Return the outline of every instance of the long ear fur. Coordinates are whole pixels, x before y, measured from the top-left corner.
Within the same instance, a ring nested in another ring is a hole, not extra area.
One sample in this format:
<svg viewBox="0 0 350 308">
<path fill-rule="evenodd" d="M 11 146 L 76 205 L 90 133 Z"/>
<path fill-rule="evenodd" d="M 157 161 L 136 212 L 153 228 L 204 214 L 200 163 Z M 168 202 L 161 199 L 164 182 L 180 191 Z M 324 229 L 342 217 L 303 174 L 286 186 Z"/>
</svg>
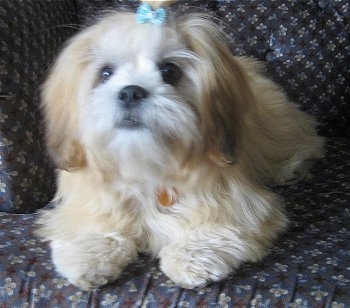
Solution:
<svg viewBox="0 0 350 308">
<path fill-rule="evenodd" d="M 228 163 L 234 163 L 237 159 L 237 151 L 238 145 L 242 131 L 242 121 L 245 113 L 254 99 L 252 92 L 249 85 L 247 76 L 226 45 L 218 27 L 205 15 L 192 14 L 187 16 L 178 23 L 178 31 L 181 31 L 189 48 L 200 58 L 197 68 L 202 86 L 200 90 L 202 103 L 199 112 L 201 119 L 202 132 L 205 139 L 205 149 L 210 159 L 220 165 L 224 165 Z"/>
<path fill-rule="evenodd" d="M 85 164 L 85 154 L 83 148 L 79 142 L 78 95 L 82 83 L 83 73 L 86 66 L 84 56 L 88 47 L 88 35 L 84 32 L 72 39 L 60 55 L 55 64 L 46 82 L 44 83 L 42 91 L 42 106 L 46 122 L 46 139 L 50 155 L 56 164 L 58 168 L 68 170 L 82 168 Z"/>
</svg>

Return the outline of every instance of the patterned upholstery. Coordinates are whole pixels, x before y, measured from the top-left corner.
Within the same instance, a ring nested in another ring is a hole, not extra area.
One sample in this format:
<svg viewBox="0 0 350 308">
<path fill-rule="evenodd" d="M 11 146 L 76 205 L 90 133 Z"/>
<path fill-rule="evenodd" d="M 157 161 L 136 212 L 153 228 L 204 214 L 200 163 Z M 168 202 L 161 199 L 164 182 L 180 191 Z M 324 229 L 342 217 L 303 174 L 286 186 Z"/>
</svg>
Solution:
<svg viewBox="0 0 350 308">
<path fill-rule="evenodd" d="M 49 166 L 42 140 L 43 134 L 43 127 L 38 106 L 40 85 L 44 79 L 47 69 L 65 38 L 72 34 L 72 24 L 75 20 L 74 2 L 67 0 L 27 0 L 21 1 L 1 0 L 0 11 L 0 42 L 1 46 L 0 67 L 0 204 L 0 210 L 15 212 L 29 212 L 46 204 L 52 196 L 54 183 L 52 167 Z"/>
<path fill-rule="evenodd" d="M 227 32 L 229 42 L 235 54 L 253 56 L 267 63 L 267 73 L 287 91 L 288 95 L 306 111 L 315 115 L 320 123 L 320 134 L 328 136 L 326 158 L 315 167 L 313 180 L 307 183 L 302 182 L 292 186 L 275 188 L 285 202 L 291 223 L 289 230 L 281 236 L 269 255 L 258 264 L 247 263 L 228 279 L 199 290 L 184 290 L 175 286 L 159 270 L 157 262 L 143 255 L 127 268 L 119 280 L 94 292 L 81 292 L 54 272 L 47 243 L 40 243 L 33 233 L 33 226 L 36 214 L 13 214 L 9 212 L 29 213 L 47 203 L 54 188 L 53 171 L 46 157 L 42 141 L 43 127 L 38 107 L 39 87 L 49 66 L 64 40 L 75 32 L 77 23 L 90 23 L 102 9 L 134 10 L 138 1 L 104 0 L 0 0 L 0 211 L 0 270 L 0 307 L 237 307 L 350 307 L 350 99 L 350 41 L 350 6 L 348 0 L 256 0 L 180 1 L 173 9 L 179 13 L 196 10 L 213 12 L 222 28 Z"/>
</svg>

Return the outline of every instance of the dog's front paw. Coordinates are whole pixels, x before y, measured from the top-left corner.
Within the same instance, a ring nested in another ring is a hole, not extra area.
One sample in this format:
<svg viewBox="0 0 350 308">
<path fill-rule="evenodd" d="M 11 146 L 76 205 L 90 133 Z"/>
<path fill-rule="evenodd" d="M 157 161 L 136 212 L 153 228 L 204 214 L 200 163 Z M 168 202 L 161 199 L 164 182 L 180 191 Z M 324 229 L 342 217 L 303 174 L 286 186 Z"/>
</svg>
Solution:
<svg viewBox="0 0 350 308">
<path fill-rule="evenodd" d="M 106 235 L 88 235 L 69 241 L 58 240 L 51 242 L 53 262 L 58 272 L 67 278 L 70 282 L 83 290 L 93 290 L 109 282 L 116 280 L 120 275 L 124 267 L 130 262 L 137 257 L 135 245 L 132 241 L 126 239 L 116 234 L 108 234 Z"/>
<path fill-rule="evenodd" d="M 218 255 L 216 251 L 208 249 L 196 251 L 185 247 L 178 247 L 174 243 L 162 249 L 160 253 L 160 266 L 162 271 L 175 283 L 181 287 L 188 289 L 192 289 L 198 287 L 203 287 L 210 282 L 218 281 L 228 276 L 232 269 L 232 267 L 228 264 Z"/>
</svg>

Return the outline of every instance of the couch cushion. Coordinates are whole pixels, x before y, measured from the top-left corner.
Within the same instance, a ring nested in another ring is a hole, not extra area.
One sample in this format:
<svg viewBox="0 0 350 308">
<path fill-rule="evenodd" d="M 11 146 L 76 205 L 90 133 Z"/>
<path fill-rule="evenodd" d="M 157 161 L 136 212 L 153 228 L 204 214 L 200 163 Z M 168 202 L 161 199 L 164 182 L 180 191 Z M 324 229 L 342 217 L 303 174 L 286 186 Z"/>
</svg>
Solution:
<svg viewBox="0 0 350 308">
<path fill-rule="evenodd" d="M 301 105 L 303 109 L 316 116 L 320 124 L 319 130 L 322 135 L 331 136 L 350 136 L 350 110 L 349 106 L 350 98 L 350 68 L 349 64 L 350 52 L 350 7 L 347 1 L 316 0 L 290 1 L 272 1 L 258 0 L 254 1 L 238 0 L 225 1 L 221 0 L 195 0 L 191 1 L 179 1 L 178 5 L 173 6 L 175 12 L 211 11 L 215 13 L 218 22 L 228 35 L 232 49 L 235 54 L 252 56 L 266 62 L 268 74 L 286 90 L 292 100 Z M 90 22 L 104 8 L 135 11 L 138 2 L 131 0 L 124 1 L 114 0 L 77 0 L 77 7 L 82 20 Z"/>
<path fill-rule="evenodd" d="M 314 178 L 310 183 L 301 182 L 294 186 L 277 188 L 278 192 L 284 200 L 291 223 L 289 230 L 280 237 L 268 256 L 258 263 L 246 263 L 234 274 L 224 281 L 196 290 L 184 290 L 173 284 L 159 269 L 157 262 L 143 255 L 127 268 L 120 279 L 94 292 L 83 292 L 71 285 L 63 278 L 55 273 L 50 257 L 48 245 L 41 243 L 33 235 L 33 223 L 36 215 L 0 214 L 0 303 L 7 303 L 7 307 L 173 307 L 256 307 L 350 307 L 350 157 L 350 139 L 333 139 L 328 141 L 326 158 L 315 167 Z"/>
<path fill-rule="evenodd" d="M 47 203 L 51 197 L 54 184 L 52 167 L 49 166 L 42 140 L 43 132 L 39 107 L 39 88 L 44 79 L 46 71 L 58 49 L 66 38 L 72 35 L 76 21 L 73 1 L 65 0 L 28 0 L 24 1 L 12 0 L 1 0 L 0 13 L 0 107 L 0 211 L 28 212 Z"/>
</svg>

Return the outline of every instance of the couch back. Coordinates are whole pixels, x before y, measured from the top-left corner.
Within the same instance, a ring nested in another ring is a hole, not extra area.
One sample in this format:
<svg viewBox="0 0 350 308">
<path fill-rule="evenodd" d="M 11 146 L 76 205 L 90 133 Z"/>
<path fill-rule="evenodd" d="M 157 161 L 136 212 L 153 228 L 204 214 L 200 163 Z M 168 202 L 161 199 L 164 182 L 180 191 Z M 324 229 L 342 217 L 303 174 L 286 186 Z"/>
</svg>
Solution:
<svg viewBox="0 0 350 308">
<path fill-rule="evenodd" d="M 319 123 L 319 133 L 328 137 L 350 136 L 350 63 L 350 6 L 347 0 L 272 0 L 268 1 L 262 0 L 249 1 L 241 0 L 194 0 L 192 1 L 180 1 L 171 8 L 176 12 L 210 11 L 215 15 L 220 26 L 228 34 L 228 40 L 234 54 L 252 56 L 267 63 L 267 74 L 283 87 L 291 99 L 301 106 L 306 112 L 315 115 Z M 76 32 L 78 19 L 81 23 L 90 23 L 102 9 L 110 9 L 135 11 L 139 1 L 98 0 L 1 0 L 0 9 L 0 42 L 1 46 L 0 69 L 0 210 L 6 211 L 25 212 L 32 211 L 48 202 L 54 189 L 53 168 L 49 163 L 43 143 L 43 125 L 39 108 L 39 89 L 48 68 L 64 40 Z"/>
<path fill-rule="evenodd" d="M 0 164 L 0 210 L 11 212 L 30 212 L 46 204 L 51 199 L 54 188 L 54 180 L 53 169 L 47 156 L 43 142 L 43 125 L 39 108 L 39 99 L 40 85 L 45 78 L 47 70 L 59 48 L 67 37 L 71 36 L 74 31 L 71 25 L 77 22 L 74 2 L 69 0 L 0 0 L 0 7 Z"/>
</svg>

